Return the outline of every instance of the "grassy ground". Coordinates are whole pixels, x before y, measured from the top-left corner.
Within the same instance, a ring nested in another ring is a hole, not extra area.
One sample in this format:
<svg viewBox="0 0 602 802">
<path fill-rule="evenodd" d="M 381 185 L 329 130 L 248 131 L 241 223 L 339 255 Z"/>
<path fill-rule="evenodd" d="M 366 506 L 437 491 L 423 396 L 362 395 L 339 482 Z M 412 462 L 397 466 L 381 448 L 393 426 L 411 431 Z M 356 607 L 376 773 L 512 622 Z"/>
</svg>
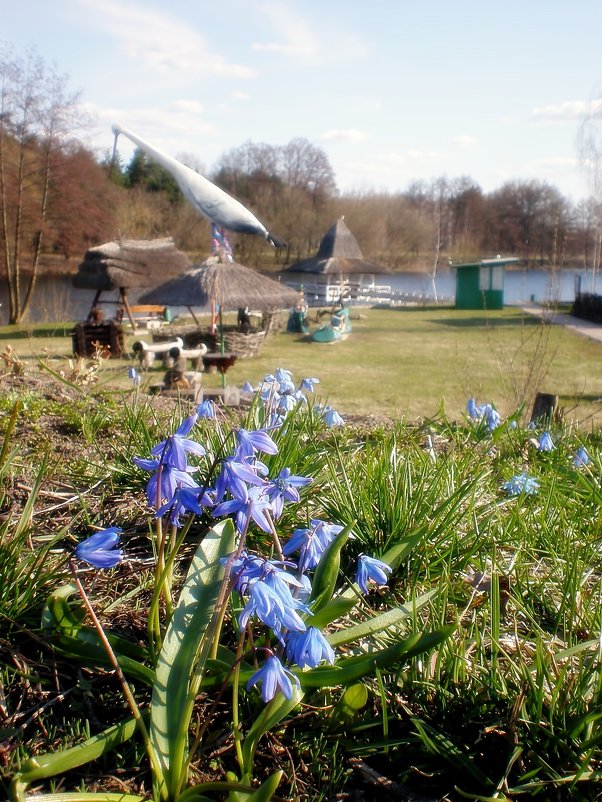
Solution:
<svg viewBox="0 0 602 802">
<path fill-rule="evenodd" d="M 411 419 L 436 416 L 442 404 L 451 419 L 462 413 L 469 395 L 483 401 L 493 401 L 503 414 L 508 414 L 523 402 L 528 410 L 537 391 L 557 394 L 568 417 L 588 424 L 601 420 L 602 374 L 599 369 L 602 345 L 560 327 L 547 325 L 513 307 L 487 314 L 450 308 L 408 308 L 353 310 L 353 332 L 347 340 L 331 345 L 314 344 L 295 334 L 279 333 L 267 339 L 259 356 L 239 361 L 227 374 L 228 381 L 239 386 L 249 379 L 253 384 L 278 367 L 286 367 L 299 376 L 320 377 L 319 395 L 345 414 L 374 414 Z M 0 330 L 0 345 L 10 343 L 28 364 L 46 354 L 71 355 L 71 338 L 64 336 L 70 325 L 44 325 L 18 333 L 6 328 Z M 102 365 L 101 382 L 126 387 L 128 360 L 109 360 Z M 143 386 L 161 381 L 163 369 L 159 366 L 144 376 Z M 220 377 L 208 374 L 203 378 L 206 386 L 219 386 Z M 148 333 L 127 337 L 128 347 L 136 339 L 149 337 Z"/>
<path fill-rule="evenodd" d="M 423 309 L 367 311 L 348 340 L 332 347 L 312 345 L 284 333 L 268 340 L 260 357 L 240 363 L 228 374 L 232 381 L 256 380 L 283 364 L 300 377 L 315 375 L 342 412 L 405 411 L 415 417 L 433 412 L 443 397 L 453 420 L 359 424 L 330 429 L 304 409 L 273 434 L 280 452 L 264 456 L 270 477 L 285 468 L 314 480 L 285 511 L 277 526 L 283 540 L 316 517 L 354 529 L 333 569 L 312 580 L 342 602 L 350 590 L 359 553 L 389 558 L 393 570 L 387 587 L 374 588 L 340 615 L 324 616 L 324 630 L 336 647 L 338 668 L 329 682 L 306 681 L 304 700 L 262 736 L 252 769 L 257 782 L 282 769 L 275 800 L 306 802 L 401 800 L 599 800 L 602 779 L 601 558 L 602 445 L 599 430 L 579 430 L 557 421 L 550 425 L 555 448 L 545 453 L 536 447 L 541 431 L 505 424 L 493 432 L 460 419 L 469 392 L 512 409 L 510 377 L 533 375 L 530 385 L 559 391 L 566 406 L 576 392 L 602 393 L 596 365 L 600 346 L 506 310 L 475 325 L 474 315 Z M 160 531 L 144 497 L 148 474 L 131 463 L 175 430 L 185 411 L 132 392 L 127 379 L 128 360 L 102 362 L 102 386 L 128 386 L 127 393 L 97 393 L 97 385 L 52 380 L 48 371 L 33 375 L 31 363 L 44 356 L 53 371 L 69 372 L 70 340 L 60 327 L 41 327 L 27 336 L 3 335 L 28 364 L 24 376 L 4 377 L 0 390 L 0 797 L 8 797 L 10 778 L 21 769 L 31 795 L 50 791 L 53 802 L 74 802 L 59 792 L 112 792 L 97 802 L 147 798 L 152 784 L 140 739 L 134 736 L 104 754 L 91 739 L 127 718 L 129 712 L 87 616 L 72 596 L 56 593 L 72 579 L 67 566 L 75 548 L 95 528 L 122 526 L 125 561 L 106 573 L 79 565 L 79 575 L 105 628 L 113 635 L 140 706 L 148 711 L 160 643 L 191 558 L 215 520 L 206 513 L 196 516 L 176 554 L 173 595 L 156 558 Z M 190 760 L 188 783 L 221 782 L 242 774 L 233 731 L 238 616 L 243 602 L 233 595 L 224 622 L 219 659 L 209 666 L 207 686 L 197 699 L 189 730 L 204 734 Z M 243 673 L 238 684 L 238 731 L 245 740 L 265 709 L 257 690 L 245 684 L 264 643 L 279 644 L 255 624 L 253 638 L 241 652 Z M 231 420 L 200 421 L 189 434 L 212 454 L 221 453 L 231 425 L 241 425 L 234 412 Z M 536 494 L 507 495 L 502 485 L 525 471 L 539 483 Z M 188 454 L 199 470 L 196 481 L 214 483 L 211 458 Z M 246 546 L 268 554 L 271 539 L 252 524 Z M 213 788 L 186 797 L 223 802 L 226 794 Z M 579 445 L 585 445 L 592 461 L 577 468 L 572 460 Z M 423 634 L 426 645 L 409 655 L 400 650 Z M 190 643 L 194 626 L 179 633 L 189 653 L 200 654 Z M 355 673 L 356 658 L 370 651 L 366 672 Z M 84 745 L 61 764 L 60 749 Z M 13 802 L 24 802 L 26 789 L 13 785 Z M 242 426 L 250 430 L 260 424 L 251 411 Z M 374 669 L 371 659 L 382 652 L 391 655 Z M 539 385 L 540 364 L 554 371 Z M 165 604 L 149 603 L 160 587 Z M 576 410 L 585 414 L 595 401 L 586 400 Z"/>
</svg>

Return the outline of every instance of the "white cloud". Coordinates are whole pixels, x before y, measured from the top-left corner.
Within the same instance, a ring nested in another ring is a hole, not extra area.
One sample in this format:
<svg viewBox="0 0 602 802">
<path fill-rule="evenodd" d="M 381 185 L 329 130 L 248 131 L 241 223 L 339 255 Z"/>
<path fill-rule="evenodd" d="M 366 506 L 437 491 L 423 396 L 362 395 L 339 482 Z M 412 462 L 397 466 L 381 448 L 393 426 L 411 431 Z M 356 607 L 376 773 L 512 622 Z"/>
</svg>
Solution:
<svg viewBox="0 0 602 802">
<path fill-rule="evenodd" d="M 188 114 L 194 114 L 192 115 L 201 114 L 204 110 L 202 104 L 195 100 L 185 99 L 179 99 L 181 100 L 176 100 L 169 104 L 169 108 L 177 113 Z"/>
<path fill-rule="evenodd" d="M 581 121 L 586 117 L 598 114 L 602 111 L 602 99 L 590 101 L 567 101 L 560 104 L 537 107 L 532 111 L 530 117 L 533 122 L 540 123 L 561 123 Z"/>
<path fill-rule="evenodd" d="M 474 137 L 469 135 L 459 135 L 453 139 L 454 144 L 455 144 L 461 148 L 466 149 L 470 148 L 476 144 L 478 140 Z"/>
<path fill-rule="evenodd" d="M 320 136 L 321 141 L 341 142 L 360 143 L 366 141 L 367 137 L 366 132 L 356 129 L 351 128 L 349 129 L 330 129 L 322 133 Z"/>
<path fill-rule="evenodd" d="M 394 151 L 387 151 L 389 152 L 380 153 L 375 156 L 376 160 L 381 163 L 385 163 L 388 165 L 393 165 L 397 166 L 406 164 L 407 160 L 406 156 L 398 152 Z"/>
<path fill-rule="evenodd" d="M 431 163 L 447 159 L 447 154 L 439 151 L 424 151 L 417 149 L 412 149 L 407 152 L 408 156 L 412 161 L 422 163 Z"/>
<path fill-rule="evenodd" d="M 287 3 L 275 0 L 263 4 L 260 9 L 265 14 L 266 24 L 273 28 L 276 38 L 270 41 L 261 42 L 257 41 L 251 45 L 254 50 L 260 52 L 270 52 L 300 59 L 306 62 L 317 63 L 325 63 L 344 60 L 366 54 L 368 48 L 359 35 L 345 31 L 340 27 L 341 19 L 337 19 L 337 30 L 330 30 L 325 27 L 325 17 L 320 18 L 320 26 L 312 27 L 306 19 L 297 10 L 293 10 Z"/>
<path fill-rule="evenodd" d="M 174 156 L 184 151 L 197 152 L 199 142 L 217 130 L 201 116 L 202 106 L 194 101 L 176 100 L 164 106 L 137 108 L 132 106 L 125 109 L 113 107 L 100 107 L 92 103 L 83 104 L 84 111 L 94 118 L 96 123 L 91 134 L 93 145 L 101 150 L 113 148 L 112 124 L 122 125 L 159 148 Z M 126 159 L 132 154 L 136 146 L 123 136 L 119 140 L 119 150 Z"/>
<path fill-rule="evenodd" d="M 121 50 L 130 60 L 160 73 L 185 75 L 189 78 L 215 75 L 242 78 L 253 78 L 256 74 L 254 70 L 246 66 L 229 61 L 210 47 L 204 36 L 185 22 L 168 13 L 152 9 L 145 5 L 117 0 L 103 0 L 102 4 L 96 0 L 77 0 L 85 14 L 81 22 L 107 34 L 119 43 Z"/>
</svg>

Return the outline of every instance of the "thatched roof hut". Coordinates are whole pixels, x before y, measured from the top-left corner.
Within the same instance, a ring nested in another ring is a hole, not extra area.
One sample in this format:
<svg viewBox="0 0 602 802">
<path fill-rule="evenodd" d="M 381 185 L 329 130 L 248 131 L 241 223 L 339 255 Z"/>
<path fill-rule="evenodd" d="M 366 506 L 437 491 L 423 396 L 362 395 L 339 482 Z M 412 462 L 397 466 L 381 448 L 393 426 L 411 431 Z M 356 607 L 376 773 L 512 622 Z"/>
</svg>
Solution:
<svg viewBox="0 0 602 802">
<path fill-rule="evenodd" d="M 290 288 L 252 269 L 235 262 L 223 262 L 217 257 L 210 257 L 202 263 L 167 281 L 141 296 L 140 302 L 146 304 L 163 304 L 169 306 L 184 306 L 193 307 L 206 306 L 214 302 L 226 310 L 233 310 L 246 307 L 263 311 L 286 308 L 298 300 L 299 294 Z"/>
<path fill-rule="evenodd" d="M 176 248 L 171 237 L 151 240 L 126 240 L 114 241 L 89 249 L 86 253 L 71 283 L 77 288 L 101 291 L 120 290 L 153 287 L 169 278 L 180 274 L 192 265 L 187 256 Z"/>
<path fill-rule="evenodd" d="M 285 273 L 308 273 L 325 276 L 337 276 L 387 274 L 392 272 L 389 268 L 369 259 L 365 259 L 356 239 L 344 221 L 342 216 L 337 221 L 326 233 L 322 239 L 318 251 L 314 257 L 298 261 L 285 268 Z"/>
</svg>

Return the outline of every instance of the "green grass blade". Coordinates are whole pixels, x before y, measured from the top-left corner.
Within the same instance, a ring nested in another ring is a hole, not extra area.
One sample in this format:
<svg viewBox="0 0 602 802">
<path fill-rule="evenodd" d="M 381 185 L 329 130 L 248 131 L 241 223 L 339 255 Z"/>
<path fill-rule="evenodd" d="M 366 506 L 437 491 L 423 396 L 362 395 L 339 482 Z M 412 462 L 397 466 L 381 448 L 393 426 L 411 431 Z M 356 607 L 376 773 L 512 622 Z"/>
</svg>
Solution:
<svg viewBox="0 0 602 802">
<path fill-rule="evenodd" d="M 378 651 L 339 660 L 334 666 L 320 666 L 309 671 L 297 672 L 302 688 L 313 688 L 330 687 L 340 685 L 347 685 L 373 673 L 376 668 L 383 668 L 394 664 L 400 661 L 405 661 L 435 647 L 447 639 L 455 629 L 455 625 L 450 625 L 439 630 L 422 634 L 416 634 Z"/>
<path fill-rule="evenodd" d="M 18 800 L 24 799 L 24 792 L 31 783 L 67 772 L 98 758 L 128 740 L 136 732 L 137 725 L 134 719 L 130 718 L 68 749 L 29 758 L 15 777 L 11 787 L 11 794 L 13 799 Z M 140 797 L 130 797 L 135 800 Z"/>
<path fill-rule="evenodd" d="M 347 643 L 367 637 L 388 628 L 395 627 L 408 619 L 436 595 L 437 591 L 432 590 L 413 601 L 396 608 L 389 610 L 366 621 L 330 634 L 327 638 L 332 647 Z"/>
</svg>

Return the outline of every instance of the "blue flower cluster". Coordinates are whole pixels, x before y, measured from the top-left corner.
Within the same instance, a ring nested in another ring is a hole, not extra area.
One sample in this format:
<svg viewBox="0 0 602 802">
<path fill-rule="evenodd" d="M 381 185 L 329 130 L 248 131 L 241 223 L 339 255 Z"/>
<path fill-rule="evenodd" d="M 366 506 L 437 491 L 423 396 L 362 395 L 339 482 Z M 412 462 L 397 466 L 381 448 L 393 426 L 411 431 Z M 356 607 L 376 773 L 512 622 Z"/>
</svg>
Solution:
<svg viewBox="0 0 602 802">
<path fill-rule="evenodd" d="M 299 668 L 314 668 L 324 661 L 333 665 L 336 655 L 323 633 L 317 627 L 305 625 L 304 617 L 312 612 L 307 605 L 312 589 L 311 580 L 306 572 L 317 566 L 327 547 L 344 527 L 313 518 L 309 529 L 298 529 L 284 546 L 283 553 L 287 555 L 298 551 L 300 555 L 299 563 L 271 560 L 256 554 L 242 553 L 234 559 L 232 567 L 234 589 L 247 599 L 238 621 L 241 632 L 255 619 L 270 629 L 280 643 L 279 650 L 289 665 Z M 256 671 L 248 681 L 248 689 L 259 682 L 262 686 L 262 697 L 267 703 L 279 689 L 290 700 L 294 686 L 299 687 L 299 680 L 295 673 L 284 667 L 280 658 L 272 649 L 268 649 L 268 658 L 262 667 Z M 363 593 L 369 593 L 368 582 L 385 586 L 392 568 L 379 559 L 360 554 L 357 567 L 356 582 Z M 297 568 L 297 574 L 290 573 Z"/>
<path fill-rule="evenodd" d="M 492 404 L 488 403 L 477 405 L 474 398 L 470 398 L 466 406 L 468 418 L 475 423 L 484 425 L 491 432 L 501 424 L 501 417 Z M 522 494 L 531 495 L 536 493 L 540 486 L 539 482 L 532 476 L 525 472 L 512 477 L 501 486 L 508 495 L 515 496 Z M 541 433 L 538 438 L 532 438 L 530 442 L 542 453 L 550 453 L 557 448 L 550 432 L 546 430 Z M 580 446 L 575 453 L 572 462 L 574 468 L 582 468 L 588 465 L 590 461 L 590 457 L 585 447 Z M 526 428 L 534 431 L 538 425 L 534 422 L 530 422 Z M 514 419 L 509 422 L 509 428 L 516 428 L 517 424 Z"/>
<path fill-rule="evenodd" d="M 249 382 L 245 383 L 241 389 L 241 398 L 251 400 L 257 396 L 261 398 L 270 414 L 270 424 L 277 425 L 282 423 L 288 414 L 300 404 L 308 404 L 307 394 L 314 392 L 315 385 L 319 384 L 319 379 L 312 377 L 302 379 L 298 387 L 294 384 L 291 372 L 279 367 L 274 374 L 267 375 L 256 389 Z M 327 405 L 316 405 L 314 409 L 328 427 L 334 427 L 343 425 L 344 421 L 340 414 L 333 408 Z"/>
<path fill-rule="evenodd" d="M 488 430 L 492 431 L 500 425 L 501 421 L 501 416 L 491 403 L 486 403 L 477 405 L 474 398 L 470 398 L 467 403 L 467 413 L 470 420 L 476 423 L 483 423 Z"/>
<path fill-rule="evenodd" d="M 242 634 L 256 622 L 268 628 L 274 636 L 274 647 L 264 647 L 268 655 L 264 663 L 250 678 L 248 688 L 260 684 L 262 697 L 267 703 L 279 690 L 289 699 L 299 681 L 292 669 L 284 667 L 282 660 L 299 669 L 314 668 L 324 661 L 333 664 L 336 656 L 321 630 L 304 622 L 311 612 L 308 605 L 312 589 L 310 573 L 317 567 L 328 547 L 343 530 L 342 525 L 311 518 L 309 527 L 296 529 L 282 548 L 274 525 L 281 517 L 286 503 L 299 503 L 301 490 L 312 482 L 312 478 L 293 474 L 290 468 L 284 468 L 273 478 L 260 458 L 261 454 L 276 455 L 279 449 L 273 437 L 289 412 L 301 403 L 306 403 L 305 392 L 312 392 L 317 378 L 304 379 L 296 389 L 290 372 L 280 369 L 264 380 L 258 392 L 267 412 L 268 423 L 264 428 L 253 430 L 238 428 L 233 430 L 234 450 L 215 466 L 213 474 L 203 484 L 194 477 L 201 468 L 189 464 L 190 455 L 200 460 L 206 457 L 206 449 L 190 437 L 199 419 L 210 420 L 215 417 L 215 406 L 205 401 L 170 435 L 152 448 L 149 457 L 135 457 L 134 464 L 151 474 L 146 486 L 147 501 L 157 518 L 166 518 L 171 526 L 180 528 L 182 515 L 207 513 L 216 518 L 228 516 L 233 518 L 239 534 L 239 550 L 224 561 L 230 568 L 233 590 L 241 595 L 245 605 L 237 620 Z M 96 534 L 78 545 L 75 556 L 98 568 L 114 567 L 125 557 L 118 547 L 121 529 L 113 527 Z M 380 560 L 361 554 L 357 566 L 356 581 L 361 591 L 367 594 L 370 584 L 385 585 L 392 568 Z M 244 550 L 245 537 L 251 523 L 272 536 L 279 559 L 272 559 Z M 327 425 L 341 425 L 343 421 L 333 408 L 325 407 L 322 415 Z M 292 554 L 298 554 L 297 563 L 290 560 Z"/>
<path fill-rule="evenodd" d="M 526 473 L 521 473 L 513 477 L 502 485 L 502 487 L 509 495 L 514 496 L 519 495 L 523 493 L 528 495 L 536 493 L 540 486 L 535 478 Z"/>
</svg>

